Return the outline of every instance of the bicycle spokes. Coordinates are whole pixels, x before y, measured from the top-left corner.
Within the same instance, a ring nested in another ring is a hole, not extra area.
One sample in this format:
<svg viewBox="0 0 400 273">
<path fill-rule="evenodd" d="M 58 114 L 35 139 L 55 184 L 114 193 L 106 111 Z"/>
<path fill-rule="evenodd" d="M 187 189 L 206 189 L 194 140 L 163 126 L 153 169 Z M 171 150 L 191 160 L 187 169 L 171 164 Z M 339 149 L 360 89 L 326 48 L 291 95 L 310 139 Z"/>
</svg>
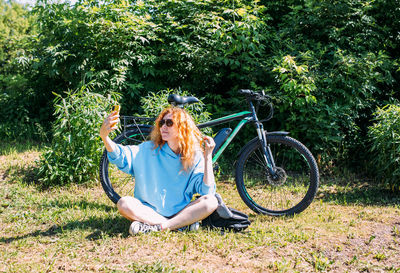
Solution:
<svg viewBox="0 0 400 273">
<path fill-rule="evenodd" d="M 300 203 L 306 196 L 310 186 L 311 181 L 310 170 L 307 160 L 300 151 L 290 143 L 280 142 L 276 141 L 285 138 L 278 136 L 275 138 L 271 138 L 268 142 L 270 146 L 271 155 L 275 162 L 274 172 L 272 175 L 264 159 L 264 150 L 259 142 L 253 144 L 243 156 L 242 171 L 238 178 L 237 182 L 241 188 L 242 193 L 241 195 L 244 200 L 254 211 L 266 213 L 288 211 Z"/>
</svg>

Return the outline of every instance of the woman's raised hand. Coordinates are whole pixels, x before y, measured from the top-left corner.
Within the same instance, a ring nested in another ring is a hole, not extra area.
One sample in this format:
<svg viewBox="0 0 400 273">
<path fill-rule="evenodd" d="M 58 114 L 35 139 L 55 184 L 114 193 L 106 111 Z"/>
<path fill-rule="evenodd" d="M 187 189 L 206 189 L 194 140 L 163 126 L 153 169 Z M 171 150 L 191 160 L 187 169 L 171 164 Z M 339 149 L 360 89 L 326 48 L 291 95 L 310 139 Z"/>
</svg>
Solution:
<svg viewBox="0 0 400 273">
<path fill-rule="evenodd" d="M 120 116 L 118 111 L 112 111 L 110 115 L 105 118 L 102 125 L 100 129 L 100 136 L 103 140 L 104 139 L 109 135 L 109 133 L 118 128 L 117 124 L 118 124 L 120 120 L 119 119 Z"/>
<path fill-rule="evenodd" d="M 213 155 L 212 154 L 212 153 L 215 146 L 215 143 L 213 138 L 208 136 L 204 136 L 203 140 L 204 142 L 204 157 L 206 158 Z"/>
</svg>

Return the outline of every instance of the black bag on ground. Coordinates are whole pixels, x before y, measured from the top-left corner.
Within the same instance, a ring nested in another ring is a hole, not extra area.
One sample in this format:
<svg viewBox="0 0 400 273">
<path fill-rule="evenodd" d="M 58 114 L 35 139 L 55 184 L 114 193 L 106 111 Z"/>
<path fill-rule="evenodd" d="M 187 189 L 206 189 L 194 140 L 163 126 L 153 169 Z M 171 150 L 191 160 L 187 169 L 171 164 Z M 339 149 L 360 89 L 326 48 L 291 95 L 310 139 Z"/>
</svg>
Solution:
<svg viewBox="0 0 400 273">
<path fill-rule="evenodd" d="M 247 228 L 251 223 L 248 218 L 248 215 L 235 209 L 226 206 L 222 200 L 221 196 L 219 194 L 215 194 L 219 204 L 217 209 L 210 215 L 206 218 L 202 220 L 202 226 L 204 227 L 217 228 L 223 230 L 229 230 L 237 232 L 241 231 Z"/>
</svg>

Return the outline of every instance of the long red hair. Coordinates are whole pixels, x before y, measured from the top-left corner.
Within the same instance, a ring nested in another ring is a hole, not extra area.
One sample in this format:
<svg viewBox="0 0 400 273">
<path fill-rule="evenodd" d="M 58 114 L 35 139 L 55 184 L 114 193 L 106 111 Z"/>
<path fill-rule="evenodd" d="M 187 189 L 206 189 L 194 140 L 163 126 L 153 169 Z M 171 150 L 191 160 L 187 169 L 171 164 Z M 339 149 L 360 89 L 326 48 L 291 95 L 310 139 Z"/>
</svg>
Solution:
<svg viewBox="0 0 400 273">
<path fill-rule="evenodd" d="M 183 170 L 187 171 L 193 166 L 195 157 L 195 150 L 202 146 L 203 142 L 202 134 L 195 124 L 194 120 L 189 113 L 185 110 L 181 108 L 175 107 L 168 107 L 161 112 L 157 118 L 153 129 L 151 133 L 151 139 L 154 144 L 154 148 L 161 147 L 166 143 L 162 138 L 160 130 L 159 122 L 163 119 L 165 115 L 171 113 L 174 124 L 177 124 L 178 132 L 178 143 L 179 141 L 178 152 L 181 157 L 181 161 L 183 168 Z"/>
</svg>

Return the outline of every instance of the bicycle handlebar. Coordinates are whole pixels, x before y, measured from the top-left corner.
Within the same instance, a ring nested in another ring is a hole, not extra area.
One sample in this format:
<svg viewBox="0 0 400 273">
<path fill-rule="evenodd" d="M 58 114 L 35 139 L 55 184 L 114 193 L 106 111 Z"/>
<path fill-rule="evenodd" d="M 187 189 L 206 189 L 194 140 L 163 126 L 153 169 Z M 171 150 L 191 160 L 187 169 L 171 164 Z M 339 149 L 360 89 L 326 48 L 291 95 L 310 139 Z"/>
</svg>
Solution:
<svg viewBox="0 0 400 273">
<path fill-rule="evenodd" d="M 268 95 L 264 94 L 264 92 L 257 92 L 247 89 L 241 89 L 237 92 L 240 92 L 238 93 L 244 95 L 248 98 L 252 100 L 258 100 L 256 101 L 265 100 L 271 100 L 271 97 Z"/>
<path fill-rule="evenodd" d="M 246 96 L 246 98 L 250 104 L 250 108 L 254 109 L 251 100 L 253 100 L 257 101 L 257 106 L 256 104 L 255 112 L 258 112 L 258 107 L 260 106 L 260 102 L 263 101 L 267 102 L 267 103 L 269 107 L 269 112 L 268 116 L 264 119 L 260 120 L 260 122 L 264 122 L 270 120 L 272 117 L 274 112 L 273 107 L 271 101 L 272 98 L 268 95 L 264 94 L 264 91 L 258 92 L 253 91 L 248 89 L 241 89 L 238 91 L 240 95 L 241 94 Z"/>
</svg>

